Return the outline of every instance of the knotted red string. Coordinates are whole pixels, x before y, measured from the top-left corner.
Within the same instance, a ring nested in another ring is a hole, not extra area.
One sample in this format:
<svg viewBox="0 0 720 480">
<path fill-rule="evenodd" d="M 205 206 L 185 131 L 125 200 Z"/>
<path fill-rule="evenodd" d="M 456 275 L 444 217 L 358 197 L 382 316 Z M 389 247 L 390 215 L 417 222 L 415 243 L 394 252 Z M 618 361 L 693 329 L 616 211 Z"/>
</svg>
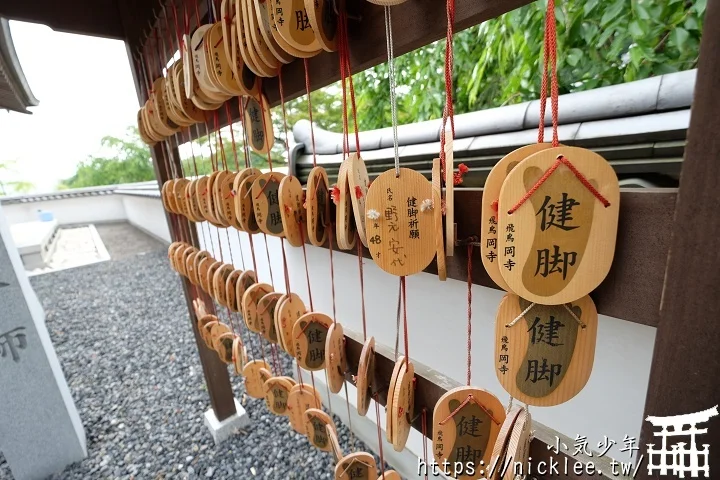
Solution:
<svg viewBox="0 0 720 480">
<path fill-rule="evenodd" d="M 558 93 L 557 62 L 557 40 L 555 10 L 555 0 L 548 0 L 545 21 L 543 64 L 543 71 L 541 84 L 540 101 L 540 117 L 538 129 L 538 143 L 544 143 L 545 116 L 547 99 L 548 79 L 549 74 L 552 81 L 550 85 L 553 134 L 552 143 L 553 148 L 559 146 L 558 129 Z"/>
<path fill-rule="evenodd" d="M 566 165 L 578 179 L 606 208 L 610 206 L 610 203 L 589 181 L 567 158 L 562 155 L 558 155 L 556 162 L 549 168 L 530 190 L 528 190 L 525 194 L 508 212 L 510 216 L 521 207 L 540 187 L 555 171 L 561 164 Z"/>
</svg>

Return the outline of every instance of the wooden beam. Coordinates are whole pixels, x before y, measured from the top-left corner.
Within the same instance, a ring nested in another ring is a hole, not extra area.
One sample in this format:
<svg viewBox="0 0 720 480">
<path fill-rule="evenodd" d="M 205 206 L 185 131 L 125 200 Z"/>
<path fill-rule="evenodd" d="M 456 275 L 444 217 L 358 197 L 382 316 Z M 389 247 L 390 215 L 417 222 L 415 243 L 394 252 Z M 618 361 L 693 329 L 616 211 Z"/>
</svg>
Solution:
<svg viewBox="0 0 720 480">
<path fill-rule="evenodd" d="M 122 0 L 74 0 L 61 5 L 52 0 L 23 0 L 21 1 L 8 1 L 0 2 L 0 16 L 8 19 L 43 24 L 57 31 L 117 39 L 125 39 L 125 32 L 118 13 L 118 1 L 122 4 Z"/>
<path fill-rule="evenodd" d="M 192 302 L 197 297 L 209 307 L 215 303 L 207 294 L 190 283 L 187 278 L 181 276 L 181 282 L 190 320 L 191 327 L 196 343 L 201 365 L 205 379 L 211 406 L 218 420 L 222 421 L 236 413 L 234 397 L 227 367 L 219 358 L 216 352 L 208 348 L 203 340 L 197 327 L 197 321 Z M 169 179 L 174 177 L 171 171 L 182 172 L 177 148 L 163 152 L 164 145 L 156 144 L 151 150 L 154 169 L 159 188 Z M 196 226 L 184 217 L 167 211 L 163 209 L 173 241 L 184 241 L 195 246 L 200 247 Z M 143 102 L 143 96 L 139 72 L 137 72 L 132 57 L 131 46 L 127 44 L 128 55 L 131 61 L 131 68 L 139 102 Z"/>
<path fill-rule="evenodd" d="M 599 313 L 644 325 L 657 326 L 665 276 L 666 260 L 669 248 L 677 194 L 674 189 L 622 189 L 620 205 L 620 218 L 616 249 L 612 267 L 605 280 L 591 295 L 596 304 Z M 457 226 L 457 236 L 460 241 L 479 235 L 481 226 L 480 209 L 482 198 L 482 189 L 455 189 L 455 219 Z M 467 281 L 467 246 L 457 245 L 453 257 L 446 257 L 447 277 L 461 281 Z M 487 274 L 484 268 L 473 268 L 473 283 L 487 287 L 500 289 Z M 473 265 L 482 266 L 479 248 L 474 248 Z M 431 274 L 437 274 L 435 261 L 424 271 Z M 334 250 L 356 256 L 355 250 L 343 251 L 334 243 Z M 331 218 L 334 218 L 334 204 L 331 204 Z M 369 251 L 364 249 L 365 258 L 370 258 Z"/>
<path fill-rule="evenodd" d="M 717 405 L 720 398 L 720 356 L 717 352 L 720 344 L 720 330 L 716 327 L 720 312 L 720 251 L 717 247 L 720 235 L 720 196 L 717 189 L 720 176 L 720 118 L 717 113 L 720 109 L 720 34 L 719 29 L 709 28 L 703 31 L 695 92 L 676 206 L 659 320 L 645 408 L 645 416 L 671 416 L 702 411 Z M 715 466 L 720 462 L 720 420 L 716 418 L 697 428 L 711 428 L 697 439 L 698 445 L 712 444 L 709 464 Z M 708 1 L 705 21 L 708 26 L 720 21 L 720 0 Z M 659 444 L 659 439 L 653 436 L 655 429 L 649 422 L 643 421 L 640 445 Z M 652 475 L 643 467 L 639 479 L 658 478 L 658 472 Z"/>
</svg>

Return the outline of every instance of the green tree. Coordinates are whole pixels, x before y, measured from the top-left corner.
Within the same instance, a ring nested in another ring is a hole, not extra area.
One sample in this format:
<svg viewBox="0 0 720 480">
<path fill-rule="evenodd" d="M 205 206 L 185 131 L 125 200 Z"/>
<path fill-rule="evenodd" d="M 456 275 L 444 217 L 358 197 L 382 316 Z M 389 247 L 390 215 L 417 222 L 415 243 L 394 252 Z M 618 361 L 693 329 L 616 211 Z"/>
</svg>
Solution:
<svg viewBox="0 0 720 480">
<path fill-rule="evenodd" d="M 556 5 L 559 91 L 563 94 L 596 88 L 694 68 L 697 63 L 703 21 L 707 0 L 563 0 Z M 542 49 L 546 0 L 540 0 L 458 33 L 454 37 L 454 105 L 456 114 L 538 99 L 542 72 Z M 397 58 L 396 67 L 398 90 L 398 122 L 404 124 L 441 117 L 445 101 L 444 59 L 445 41 L 441 40 Z M 354 75 L 360 129 L 365 130 L 386 127 L 391 124 L 389 88 L 386 63 Z M 313 113 L 316 124 L 330 126 L 333 131 L 341 131 L 340 89 L 328 86 L 323 103 L 337 105 L 337 109 L 329 110 L 325 119 L 315 113 L 320 105 L 313 92 Z M 293 119 L 307 118 L 306 111 L 299 109 Z"/>
<path fill-rule="evenodd" d="M 75 174 L 71 177 L 62 181 L 57 188 L 61 189 L 78 188 L 154 180 L 155 176 L 149 148 L 144 144 L 140 138 L 136 127 L 128 127 L 125 137 L 121 138 L 107 136 L 102 139 L 101 144 L 112 154 L 105 156 L 91 156 L 79 163 Z"/>
<path fill-rule="evenodd" d="M 21 180 L 10 181 L 8 180 L 0 180 L 0 196 L 15 194 L 27 193 L 34 189 L 34 184 L 30 182 Z M 0 173 L 4 177 L 9 174 L 12 174 L 16 172 L 14 168 L 15 161 L 0 161 Z"/>
</svg>

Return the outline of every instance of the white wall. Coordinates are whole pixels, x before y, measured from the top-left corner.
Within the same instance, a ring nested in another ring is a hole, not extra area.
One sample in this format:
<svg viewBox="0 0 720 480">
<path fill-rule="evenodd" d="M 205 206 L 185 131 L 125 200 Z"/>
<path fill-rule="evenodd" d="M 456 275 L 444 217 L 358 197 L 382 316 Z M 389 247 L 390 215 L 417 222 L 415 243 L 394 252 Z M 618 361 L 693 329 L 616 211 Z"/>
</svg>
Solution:
<svg viewBox="0 0 720 480">
<path fill-rule="evenodd" d="M 655 328 L 600 315 L 594 368 L 588 383 L 582 392 L 565 404 L 551 408 L 531 407 L 533 419 L 574 439 L 577 434 L 586 436 L 592 449 L 606 435 L 618 443 L 609 454 L 618 458 L 626 454 L 619 453 L 625 434 L 639 438 L 655 337 Z M 466 379 L 467 307 L 467 285 L 457 280 L 438 281 L 436 276 L 422 273 L 407 278 L 408 320 L 411 358 L 463 383 Z M 493 392 L 506 404 L 509 398 L 497 380 L 494 370 L 494 317 L 503 292 L 473 284 L 472 383 Z M 371 260 L 364 260 L 367 334 L 374 336 L 377 342 L 394 348 L 398 285 L 398 278 L 381 271 Z M 356 332 L 362 332 L 358 262 L 356 255 L 334 252 L 335 281 L 337 320 Z M 332 315 L 332 300 L 329 250 L 307 246 L 308 265 L 315 310 Z M 200 228 L 203 245 L 212 245 L 219 260 L 218 234 L 226 262 L 230 261 L 230 244 L 235 265 L 240 269 L 244 258 L 246 268 L 252 268 L 251 252 L 247 234 L 233 229 L 219 230 L 206 224 Z M 285 243 L 291 290 L 308 302 L 303 251 Z M 279 238 L 267 236 L 275 290 L 285 292 L 281 245 Z M 270 273 L 263 235 L 254 235 L 254 247 L 260 281 L 270 283 Z"/>
<path fill-rule="evenodd" d="M 122 221 L 126 219 L 125 210 L 121 196 L 112 194 L 104 195 L 61 199 L 26 203 L 3 204 L 3 209 L 9 224 L 29 222 L 38 220 L 37 213 L 38 209 L 52 212 L 60 225 Z"/>
<path fill-rule="evenodd" d="M 162 202 L 160 198 L 129 195 L 118 195 L 122 202 L 127 221 L 160 239 L 171 242 L 170 232 L 167 223 Z"/>
</svg>

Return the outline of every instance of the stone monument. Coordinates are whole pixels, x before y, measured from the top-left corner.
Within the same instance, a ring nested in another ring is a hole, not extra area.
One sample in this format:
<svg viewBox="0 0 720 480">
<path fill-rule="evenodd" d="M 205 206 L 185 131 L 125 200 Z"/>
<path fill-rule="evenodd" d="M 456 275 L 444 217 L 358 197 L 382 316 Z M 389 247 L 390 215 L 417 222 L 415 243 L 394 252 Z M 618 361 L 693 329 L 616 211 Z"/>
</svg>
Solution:
<svg viewBox="0 0 720 480">
<path fill-rule="evenodd" d="M 16 480 L 42 479 L 87 456 L 85 433 L 46 327 L 44 312 L 29 282 L 0 206 L 0 448 Z"/>
</svg>

